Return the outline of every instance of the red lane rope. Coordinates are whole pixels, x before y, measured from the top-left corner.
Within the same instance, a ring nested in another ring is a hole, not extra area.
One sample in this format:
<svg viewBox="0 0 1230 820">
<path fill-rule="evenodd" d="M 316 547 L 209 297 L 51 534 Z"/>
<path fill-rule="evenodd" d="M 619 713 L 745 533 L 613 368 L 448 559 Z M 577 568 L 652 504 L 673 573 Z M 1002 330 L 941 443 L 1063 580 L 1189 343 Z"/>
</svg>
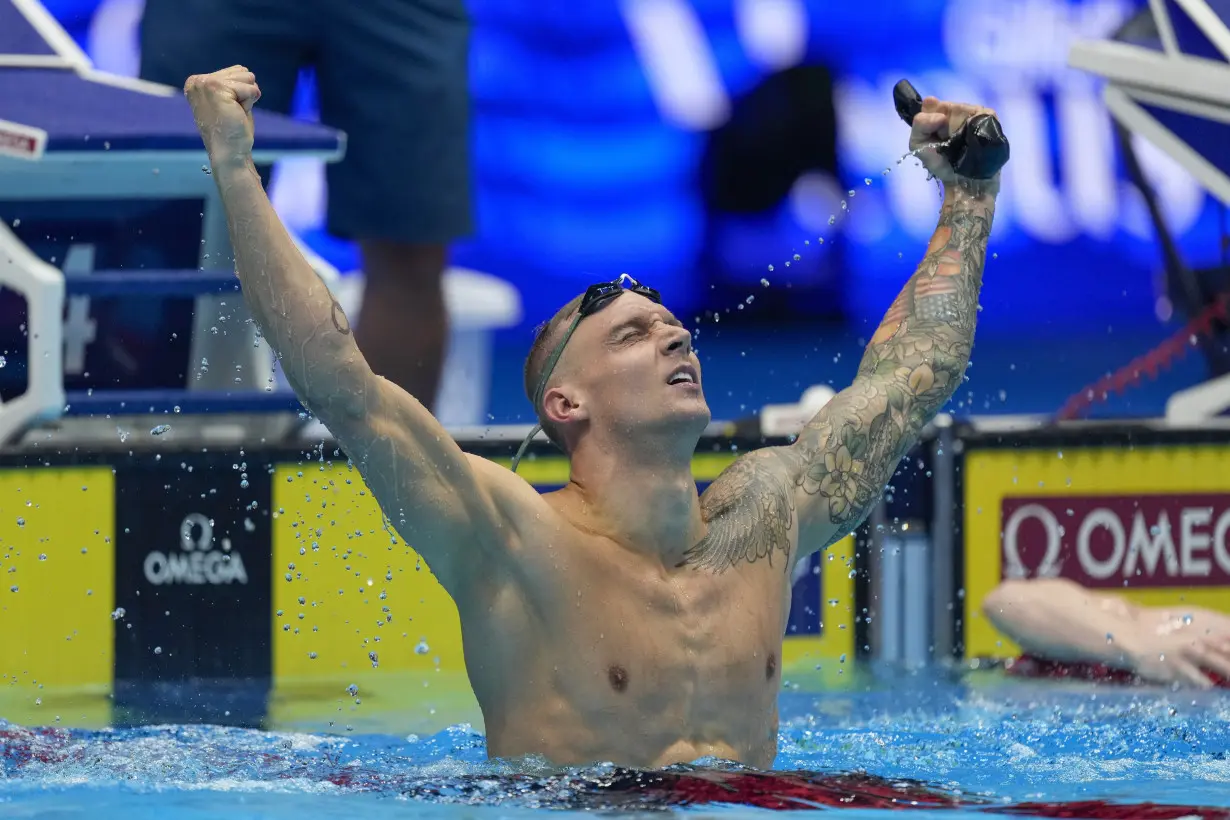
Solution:
<svg viewBox="0 0 1230 820">
<path fill-rule="evenodd" d="M 1115 371 L 1090 384 L 1070 397 L 1059 411 L 1055 420 L 1064 421 L 1080 418 L 1093 405 L 1104 402 L 1112 395 L 1118 395 L 1140 384 L 1142 380 L 1156 380 L 1160 371 L 1183 359 L 1198 340 L 1210 336 L 1214 323 L 1220 321 L 1225 322 L 1230 314 L 1230 293 L 1220 295 L 1216 301 L 1159 345 Z"/>
</svg>

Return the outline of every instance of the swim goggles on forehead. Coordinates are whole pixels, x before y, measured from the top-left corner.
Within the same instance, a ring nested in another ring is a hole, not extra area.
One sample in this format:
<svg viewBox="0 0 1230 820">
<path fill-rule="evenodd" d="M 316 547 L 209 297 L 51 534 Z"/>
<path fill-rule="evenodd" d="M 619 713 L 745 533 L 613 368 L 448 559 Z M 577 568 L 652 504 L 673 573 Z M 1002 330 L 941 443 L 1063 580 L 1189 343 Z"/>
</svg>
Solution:
<svg viewBox="0 0 1230 820">
<path fill-rule="evenodd" d="M 540 408 L 548 381 L 566 346 L 581 320 L 597 312 L 606 306 L 626 289 L 641 295 L 657 304 L 661 304 L 661 297 L 658 291 L 642 284 L 627 274 L 621 274 L 617 279 L 589 286 L 583 296 L 576 315 L 547 359 L 539 382 L 532 397 L 536 414 Z M 511 468 L 514 473 L 533 438 L 541 429 L 541 425 L 535 424 L 520 446 L 512 461 Z M 626 281 L 628 288 L 624 287 Z"/>
</svg>

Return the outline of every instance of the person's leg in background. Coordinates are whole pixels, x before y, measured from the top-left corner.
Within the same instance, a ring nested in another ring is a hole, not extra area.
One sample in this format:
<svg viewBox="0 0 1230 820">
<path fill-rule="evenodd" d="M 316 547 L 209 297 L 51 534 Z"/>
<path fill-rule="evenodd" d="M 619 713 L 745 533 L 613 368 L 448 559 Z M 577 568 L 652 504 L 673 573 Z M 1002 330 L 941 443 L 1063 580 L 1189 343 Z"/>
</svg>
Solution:
<svg viewBox="0 0 1230 820">
<path fill-rule="evenodd" d="M 213 72 L 234 65 L 243 65 L 255 73 L 262 95 L 260 107 L 280 113 L 289 113 L 293 102 L 296 81 L 301 67 L 311 61 L 316 30 L 297 0 L 146 0 L 140 27 L 140 78 L 181 88 L 189 75 Z M 261 167 L 262 180 L 268 187 L 270 168 Z"/>
<path fill-rule="evenodd" d="M 448 323 L 442 280 L 449 243 L 471 231 L 468 62 L 469 20 L 461 0 L 367 0 L 361 3 L 329 3 L 324 46 L 317 68 L 322 121 L 348 133 L 346 157 L 328 168 L 329 201 L 328 228 L 332 233 L 358 240 L 364 264 L 365 291 L 355 330 L 359 346 L 374 371 L 401 386 L 433 410 L 447 345 Z"/>
</svg>

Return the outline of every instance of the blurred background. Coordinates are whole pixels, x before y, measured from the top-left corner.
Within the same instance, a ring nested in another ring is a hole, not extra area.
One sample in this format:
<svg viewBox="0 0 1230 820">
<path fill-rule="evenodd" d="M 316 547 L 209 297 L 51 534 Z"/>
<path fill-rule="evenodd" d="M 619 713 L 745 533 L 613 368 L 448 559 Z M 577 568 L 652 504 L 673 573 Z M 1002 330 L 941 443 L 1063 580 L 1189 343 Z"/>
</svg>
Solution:
<svg viewBox="0 0 1230 820">
<path fill-rule="evenodd" d="M 1022 581 L 1039 582 L 1031 613 L 1058 612 L 1056 580 L 1149 606 L 1230 623 L 1230 434 L 1221 417 L 1230 401 L 1227 319 L 1230 165 L 1230 1 L 1213 0 L 464 0 L 471 22 L 467 80 L 453 89 L 471 110 L 467 142 L 454 112 L 370 102 L 377 76 L 352 73 L 339 96 L 355 111 L 407 128 L 375 152 L 356 129 L 318 120 L 340 100 L 324 59 L 286 94 L 293 120 L 275 115 L 271 81 L 256 115 L 257 161 L 276 160 L 267 186 L 275 208 L 351 317 L 369 361 L 360 305 L 386 306 L 384 346 L 414 359 L 411 337 L 446 307 L 452 323 L 435 412 L 466 451 L 499 461 L 509 458 L 533 418 L 521 371 L 536 327 L 587 286 L 626 272 L 654 288 L 695 334 L 714 420 L 692 463 L 701 490 L 744 452 L 792 435 L 815 406 L 780 408 L 849 384 L 869 335 L 919 262 L 937 223 L 941 192 L 913 159 L 890 92 L 905 77 L 924 94 L 994 107 L 1011 143 L 988 254 L 973 365 L 951 405 L 903 461 L 869 520 L 837 544 L 797 564 L 782 656 L 783 703 L 805 723 L 792 768 L 832 767 L 862 737 L 852 769 L 879 765 L 893 748 L 911 763 L 886 773 L 932 780 L 934 760 L 962 758 L 952 783 L 1016 782 L 1033 718 L 1001 704 L 996 735 L 967 706 L 981 685 L 1024 658 L 1010 631 L 985 613 Z M 440 755 L 482 756 L 455 606 L 411 547 L 397 538 L 346 457 L 294 399 L 242 308 L 216 186 L 179 83 L 225 66 L 183 57 L 194 35 L 226 45 L 247 30 L 237 52 L 264 60 L 260 15 L 212 15 L 216 0 L 0 0 L 0 597 L 0 745 L 7 727 L 116 728 L 209 723 L 327 733 L 441 733 Z M 422 280 L 444 294 L 401 290 L 406 319 L 385 296 L 364 300 L 377 278 L 369 249 L 330 232 L 327 179 L 362 155 L 381 194 L 349 190 L 345 207 L 372 223 L 422 192 L 415 215 L 460 223 L 450 185 L 423 185 L 399 163 L 416 152 L 421 171 L 462 143 L 452 168 L 474 199 L 474 226 Z M 1226 708 L 1196 733 L 1163 700 L 1120 740 L 1097 732 L 1034 757 L 1041 789 L 1059 772 L 1111 783 L 1123 767 L 1083 768 L 1070 755 L 1208 756 L 1207 799 L 1224 803 Z M 351 47 L 387 45 L 382 15 L 415 8 L 463 27 L 454 0 L 243 0 L 242 10 L 280 10 L 288 27 L 311 14 L 368 25 Z M 879 695 L 875 675 L 933 665 L 971 677 L 934 682 L 977 743 L 906 713 L 897 725 L 923 733 L 918 743 L 877 721 L 886 705 L 910 711 L 923 678 L 891 679 Z M 543 492 L 568 482 L 568 460 L 540 439 L 518 473 Z M 157 85 L 142 83 L 141 18 L 160 8 L 159 56 L 176 64 Z M 1158 777 L 1182 791 L 1168 768 L 1132 793 L 1159 800 Z M 1060 635 L 1091 627 L 1078 597 Z M 394 87 L 421 68 L 411 58 L 383 75 Z M 431 76 L 445 84 L 463 73 L 456 54 Z M 806 695 L 844 691 L 858 697 L 821 706 Z M 811 746 L 818 725 L 838 726 L 829 741 Z M 1171 731 L 1191 747 L 1152 742 Z"/>
<path fill-rule="evenodd" d="M 902 0 L 886 6 L 818 0 L 634 0 L 596 3 L 472 1 L 473 182 L 477 231 L 451 251 L 453 264 L 496 276 L 518 290 L 522 307 L 516 325 L 496 331 L 488 421 L 506 424 L 530 420 L 519 373 L 535 326 L 588 284 L 626 271 L 654 285 L 683 320 L 697 326 L 715 419 L 743 417 L 765 402 L 794 401 L 810 383 L 844 384 L 857 364 L 861 342 L 913 270 L 934 227 L 939 195 L 915 163 L 898 164 L 908 136 L 891 103 L 891 87 L 907 76 L 925 93 L 997 108 L 1013 143 L 992 239 L 971 383 L 956 399 L 959 413 L 1054 413 L 1070 395 L 1153 345 L 1179 325 L 1165 286 L 1162 255 L 1141 192 L 1129 180 L 1097 78 L 1066 66 L 1072 41 L 1105 38 L 1146 4 L 1129 0 Z M 1223 208 L 1171 158 L 1135 136 L 1131 143 L 1182 255 L 1194 267 L 1218 265 Z M 135 75 L 141 0 L 49 0 L 46 5 L 102 70 Z M 357 251 L 323 229 L 324 181 L 319 161 L 294 159 L 278 166 L 271 193 L 284 220 L 343 274 L 359 267 Z M 1206 363 L 1195 357 L 1094 409 L 1094 414 L 1158 415 L 1172 389 L 1204 378 Z M 313 77 L 305 72 L 295 101 L 296 116 L 311 119 L 316 111 Z"/>
</svg>

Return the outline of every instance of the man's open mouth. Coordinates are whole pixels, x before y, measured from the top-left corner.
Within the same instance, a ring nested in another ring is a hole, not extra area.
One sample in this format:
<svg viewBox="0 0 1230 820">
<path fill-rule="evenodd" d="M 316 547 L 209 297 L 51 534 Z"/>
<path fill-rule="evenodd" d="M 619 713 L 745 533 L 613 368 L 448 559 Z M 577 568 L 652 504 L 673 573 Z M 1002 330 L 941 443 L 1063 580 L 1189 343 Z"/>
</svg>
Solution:
<svg viewBox="0 0 1230 820">
<path fill-rule="evenodd" d="M 682 365 L 674 371 L 668 379 L 668 384 L 672 385 L 685 384 L 698 384 L 698 375 L 695 368 L 690 365 Z"/>
</svg>

